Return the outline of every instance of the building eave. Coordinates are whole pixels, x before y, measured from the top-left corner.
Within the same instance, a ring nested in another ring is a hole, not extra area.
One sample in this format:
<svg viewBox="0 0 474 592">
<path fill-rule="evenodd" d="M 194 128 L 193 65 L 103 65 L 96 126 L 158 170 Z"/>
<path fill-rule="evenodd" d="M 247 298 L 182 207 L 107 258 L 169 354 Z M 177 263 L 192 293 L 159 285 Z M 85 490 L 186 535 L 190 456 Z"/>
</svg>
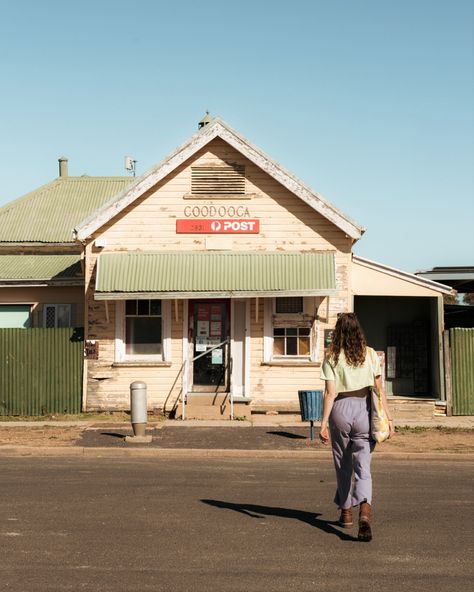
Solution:
<svg viewBox="0 0 474 592">
<path fill-rule="evenodd" d="M 278 164 L 228 126 L 222 119 L 216 118 L 192 136 L 188 141 L 178 148 L 169 156 L 140 177 L 131 185 L 115 196 L 75 228 L 74 233 L 75 240 L 84 241 L 91 237 L 95 232 L 172 172 L 215 138 L 219 137 L 242 154 L 320 214 L 330 221 L 354 241 L 358 240 L 365 230 L 338 210 L 318 193 L 312 190 L 298 179 L 286 171 Z"/>
<path fill-rule="evenodd" d="M 422 278 L 414 274 L 397 269 L 390 266 L 361 257 L 353 255 L 352 259 L 354 263 L 358 264 L 363 266 L 409 282 L 414 284 L 420 286 L 433 290 L 442 294 L 449 295 L 453 293 L 452 287 L 434 281 Z"/>
</svg>

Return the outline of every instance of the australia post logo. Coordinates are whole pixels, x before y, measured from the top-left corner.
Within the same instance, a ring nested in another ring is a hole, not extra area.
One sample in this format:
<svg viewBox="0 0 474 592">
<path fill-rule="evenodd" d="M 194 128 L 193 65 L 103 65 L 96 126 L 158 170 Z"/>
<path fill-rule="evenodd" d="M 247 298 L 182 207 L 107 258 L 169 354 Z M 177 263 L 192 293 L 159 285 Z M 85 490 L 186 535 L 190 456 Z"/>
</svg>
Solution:
<svg viewBox="0 0 474 592">
<path fill-rule="evenodd" d="M 186 219 L 176 219 L 176 233 L 222 234 L 259 234 L 259 220 L 246 218 L 242 219 Z"/>
</svg>

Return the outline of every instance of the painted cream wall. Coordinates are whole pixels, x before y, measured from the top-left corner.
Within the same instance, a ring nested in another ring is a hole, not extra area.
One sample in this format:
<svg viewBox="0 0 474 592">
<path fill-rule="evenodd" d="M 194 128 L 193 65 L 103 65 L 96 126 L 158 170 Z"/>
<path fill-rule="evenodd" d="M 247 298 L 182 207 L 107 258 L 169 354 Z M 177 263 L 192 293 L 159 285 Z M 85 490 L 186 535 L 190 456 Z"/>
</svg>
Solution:
<svg viewBox="0 0 474 592">
<path fill-rule="evenodd" d="M 146 194 L 108 223 L 91 239 L 86 248 L 86 338 L 99 340 L 99 360 L 86 362 L 87 391 L 85 401 L 86 409 L 120 409 L 129 407 L 129 384 L 137 379 L 147 382 L 149 408 L 160 407 L 168 400 L 168 407 L 180 395 L 183 354 L 183 302 L 179 303 L 177 320 L 172 305 L 171 344 L 171 364 L 150 366 L 114 366 L 116 308 L 113 302 L 108 303 L 108 317 L 105 302 L 94 300 L 95 265 L 99 252 L 168 250 L 206 250 L 211 244 L 218 249 L 220 236 L 176 234 L 176 219 L 185 219 L 184 208 L 190 205 L 238 205 L 248 208 L 249 217 L 260 219 L 260 233 L 256 235 L 234 235 L 222 237 L 222 246 L 235 251 L 329 251 L 335 254 L 338 295 L 330 298 L 329 317 L 325 298 L 320 307 L 319 349 L 322 357 L 324 329 L 335 324 L 337 313 L 350 309 L 351 239 L 344 233 L 222 140 L 215 139 Z M 251 322 L 250 395 L 258 401 L 296 401 L 298 389 L 319 388 L 323 385 L 319 378 L 319 364 L 263 365 L 264 300 L 258 299 L 259 312 L 257 321 L 254 298 L 251 303 Z M 252 195 L 251 199 L 188 199 L 191 189 L 191 165 L 241 163 L 246 169 L 246 193 Z M 93 241 L 99 237 L 106 240 L 106 248 L 99 250 L 93 246 Z"/>
<path fill-rule="evenodd" d="M 354 295 L 367 296 L 418 296 L 441 297 L 440 292 L 412 282 L 408 279 L 401 277 L 397 277 L 381 270 L 375 269 L 353 260 L 352 265 L 352 291 Z"/>
<path fill-rule="evenodd" d="M 81 286 L 75 287 L 0 287 L 0 304 L 29 304 L 32 308 L 32 327 L 43 327 L 42 313 L 43 305 L 48 304 L 72 304 L 72 322 L 73 326 L 79 327 L 83 326 L 84 320 L 84 292 Z"/>
</svg>

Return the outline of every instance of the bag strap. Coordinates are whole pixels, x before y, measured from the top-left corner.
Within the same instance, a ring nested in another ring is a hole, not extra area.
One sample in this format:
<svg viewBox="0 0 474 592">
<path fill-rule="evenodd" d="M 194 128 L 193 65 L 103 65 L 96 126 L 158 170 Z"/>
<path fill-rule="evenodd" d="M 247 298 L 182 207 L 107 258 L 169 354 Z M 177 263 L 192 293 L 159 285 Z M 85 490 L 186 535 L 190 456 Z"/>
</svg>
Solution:
<svg viewBox="0 0 474 592">
<path fill-rule="evenodd" d="M 375 382 L 374 357 L 376 354 L 374 349 L 368 346 L 367 345 L 367 350 L 369 361 L 369 363 L 371 370 L 373 378 L 373 386 L 375 386 Z"/>
</svg>

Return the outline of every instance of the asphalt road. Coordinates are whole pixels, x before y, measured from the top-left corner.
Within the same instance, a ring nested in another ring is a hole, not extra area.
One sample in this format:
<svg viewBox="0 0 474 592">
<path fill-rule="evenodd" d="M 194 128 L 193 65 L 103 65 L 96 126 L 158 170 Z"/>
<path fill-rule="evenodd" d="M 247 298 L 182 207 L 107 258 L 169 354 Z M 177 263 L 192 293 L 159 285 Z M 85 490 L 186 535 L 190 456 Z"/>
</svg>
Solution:
<svg viewBox="0 0 474 592">
<path fill-rule="evenodd" d="M 472 587 L 474 462 L 422 462 L 375 460 L 374 541 L 360 544 L 355 538 L 356 530 L 344 531 L 335 524 L 337 513 L 331 501 L 335 486 L 331 461 L 225 459 L 75 458 L 0 458 L 0 590 L 20 592 L 89 591 L 258 592 L 321 591 L 464 591 Z"/>
</svg>

